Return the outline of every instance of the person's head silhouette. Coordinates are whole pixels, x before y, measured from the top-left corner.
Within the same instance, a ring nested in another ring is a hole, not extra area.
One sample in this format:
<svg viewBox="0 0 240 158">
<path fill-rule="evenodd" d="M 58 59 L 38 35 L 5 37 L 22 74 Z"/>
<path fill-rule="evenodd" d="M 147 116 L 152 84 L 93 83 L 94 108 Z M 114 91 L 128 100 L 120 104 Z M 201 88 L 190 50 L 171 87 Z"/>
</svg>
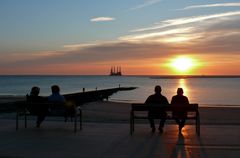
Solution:
<svg viewBox="0 0 240 158">
<path fill-rule="evenodd" d="M 59 93 L 60 91 L 60 89 L 58 85 L 54 85 L 51 87 L 52 93 Z"/>
<path fill-rule="evenodd" d="M 30 94 L 30 95 L 34 96 L 38 96 L 40 91 L 40 88 L 35 86 L 33 87 L 32 88 Z"/>
<path fill-rule="evenodd" d="M 155 93 L 159 93 L 157 94 L 161 93 L 162 90 L 160 86 L 158 85 L 156 86 L 155 87 Z"/>
<path fill-rule="evenodd" d="M 177 95 L 183 95 L 184 92 L 182 88 L 178 88 L 177 91 Z"/>
</svg>

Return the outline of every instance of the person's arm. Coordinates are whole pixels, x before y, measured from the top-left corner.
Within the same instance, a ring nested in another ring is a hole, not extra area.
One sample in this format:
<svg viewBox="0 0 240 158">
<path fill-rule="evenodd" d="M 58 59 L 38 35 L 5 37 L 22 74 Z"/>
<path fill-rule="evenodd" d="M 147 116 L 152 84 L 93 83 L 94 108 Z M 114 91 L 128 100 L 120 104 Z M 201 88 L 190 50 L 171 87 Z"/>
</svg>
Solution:
<svg viewBox="0 0 240 158">
<path fill-rule="evenodd" d="M 171 100 L 171 104 L 174 104 L 175 101 L 174 97 L 175 99 L 174 95 Z"/>
<path fill-rule="evenodd" d="M 164 96 L 165 100 L 165 104 L 169 105 L 169 102 L 167 98 L 165 97 Z"/>
<path fill-rule="evenodd" d="M 64 96 L 62 96 L 64 104 L 66 101 L 66 100 Z"/>
<path fill-rule="evenodd" d="M 186 104 L 190 104 L 189 103 L 188 97 L 185 97 L 186 99 L 185 98 L 186 102 L 185 100 Z"/>
</svg>

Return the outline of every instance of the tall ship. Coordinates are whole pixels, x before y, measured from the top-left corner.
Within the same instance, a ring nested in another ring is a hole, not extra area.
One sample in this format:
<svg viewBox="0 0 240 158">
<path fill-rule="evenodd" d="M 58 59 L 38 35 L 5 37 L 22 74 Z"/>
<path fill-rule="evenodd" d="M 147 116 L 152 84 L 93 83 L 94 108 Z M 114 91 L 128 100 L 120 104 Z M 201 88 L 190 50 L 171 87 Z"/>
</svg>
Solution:
<svg viewBox="0 0 240 158">
<path fill-rule="evenodd" d="M 121 67 L 119 66 L 116 67 L 114 66 L 111 67 L 110 76 L 122 76 Z"/>
</svg>

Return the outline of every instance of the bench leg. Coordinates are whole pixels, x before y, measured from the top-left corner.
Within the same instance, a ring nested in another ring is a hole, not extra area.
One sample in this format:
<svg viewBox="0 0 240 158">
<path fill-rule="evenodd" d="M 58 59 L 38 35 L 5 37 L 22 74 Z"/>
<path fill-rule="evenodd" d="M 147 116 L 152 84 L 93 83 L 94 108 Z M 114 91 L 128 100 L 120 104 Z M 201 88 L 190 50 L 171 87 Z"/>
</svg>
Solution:
<svg viewBox="0 0 240 158">
<path fill-rule="evenodd" d="M 80 130 L 82 130 L 82 111 L 80 111 L 80 117 L 79 115 L 80 123 Z"/>
<path fill-rule="evenodd" d="M 134 118 L 132 112 L 130 115 L 130 134 L 132 135 L 134 131 Z"/>
<path fill-rule="evenodd" d="M 74 119 L 74 131 L 76 134 L 77 128 L 77 114 L 75 114 Z"/>
<path fill-rule="evenodd" d="M 199 137 L 200 135 L 200 118 L 198 116 L 198 133 L 197 133 Z"/>
<path fill-rule="evenodd" d="M 24 117 L 25 116 L 24 120 L 25 118 L 25 128 L 27 128 L 27 115 L 25 113 Z"/>
<path fill-rule="evenodd" d="M 19 121 L 18 118 L 19 120 L 19 115 L 17 111 L 16 118 L 16 130 L 18 130 L 18 125 Z"/>
<path fill-rule="evenodd" d="M 200 119 L 198 115 L 196 118 L 196 132 L 199 137 L 200 135 Z"/>
<path fill-rule="evenodd" d="M 133 132 L 132 129 L 132 117 L 130 115 L 130 132 L 131 136 Z"/>
<path fill-rule="evenodd" d="M 135 127 L 134 123 L 135 124 L 134 118 L 132 118 L 132 130 L 134 133 L 135 128 L 134 125 Z"/>
</svg>

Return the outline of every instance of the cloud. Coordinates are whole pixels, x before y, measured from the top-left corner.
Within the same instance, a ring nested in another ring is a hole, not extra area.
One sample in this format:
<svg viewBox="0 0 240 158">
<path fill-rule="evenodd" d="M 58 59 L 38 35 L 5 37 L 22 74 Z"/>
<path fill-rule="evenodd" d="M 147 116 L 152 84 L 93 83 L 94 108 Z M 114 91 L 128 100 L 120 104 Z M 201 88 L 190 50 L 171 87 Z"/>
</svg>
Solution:
<svg viewBox="0 0 240 158">
<path fill-rule="evenodd" d="M 134 10 L 140 9 L 146 7 L 153 5 L 162 1 L 163 0 L 147 0 L 142 4 L 138 5 L 130 9 L 131 11 Z"/>
<path fill-rule="evenodd" d="M 229 12 L 217 14 L 190 17 L 186 17 L 175 19 L 171 19 L 160 22 L 159 26 L 165 26 L 159 29 L 152 29 L 144 31 L 131 32 L 127 35 L 120 37 L 114 41 L 101 41 L 89 43 L 84 43 L 68 45 L 64 45 L 64 50 L 60 51 L 40 52 L 36 52 L 32 54 L 6 54 L 9 56 L 1 56 L 0 63 L 1 70 L 8 69 L 14 70 L 16 68 L 20 69 L 48 67 L 53 69 L 59 65 L 80 65 L 84 67 L 84 65 L 112 65 L 112 63 L 129 63 L 132 65 L 138 64 L 144 62 L 159 61 L 159 63 L 164 63 L 163 59 L 180 54 L 193 54 L 201 56 L 215 56 L 216 54 L 228 57 L 230 56 L 237 59 L 240 59 L 239 55 L 240 49 L 239 45 L 240 33 L 240 12 Z"/>
<path fill-rule="evenodd" d="M 82 44 L 64 45 L 65 50 L 48 52 L 42 52 L 26 55 L 26 58 L 19 60 L 21 55 L 10 56 L 8 60 L 15 58 L 15 61 L 7 61 L 8 65 L 16 66 L 43 65 L 65 63 L 65 64 L 82 63 L 105 63 L 122 62 L 132 60 L 136 61 L 153 59 L 161 57 L 162 58 L 169 56 L 169 53 L 192 53 L 209 54 L 220 53 L 239 54 L 240 50 L 239 46 L 240 32 L 240 18 L 238 15 L 230 18 L 217 18 L 209 20 L 197 21 L 199 20 L 188 20 L 191 21 L 195 21 L 195 23 L 185 23 L 189 25 L 177 25 L 174 27 L 170 26 L 160 30 L 154 30 L 151 32 L 139 32 L 120 37 L 115 41 L 111 41 L 95 42 Z M 6 62 L 1 61 L 1 65 L 6 65 Z M 192 18 L 186 17 L 181 19 L 194 19 Z M 176 19 L 172 20 L 165 20 L 168 21 L 175 21 L 178 23 Z"/>
<path fill-rule="evenodd" d="M 28 56 L 28 58 L 9 62 L 1 62 L 1 67 L 12 67 L 10 68 L 19 67 L 45 67 L 53 65 L 63 64 L 67 65 L 80 64 L 86 65 L 97 64 L 111 65 L 111 63 L 117 63 L 132 62 L 136 63 L 139 61 L 147 62 L 148 61 L 167 58 L 167 57 L 179 54 L 197 54 L 204 55 L 219 54 L 230 56 L 239 55 L 240 50 L 239 45 L 240 33 L 239 26 L 235 26 L 235 29 L 229 22 L 229 30 L 227 26 L 220 26 L 215 30 L 213 26 L 206 28 L 191 28 L 179 29 L 179 33 L 176 34 L 177 30 L 156 36 L 155 35 L 143 36 L 132 41 L 126 38 L 115 42 L 102 42 L 82 46 L 81 45 L 72 45 L 65 48 L 70 48 L 69 50 L 52 52 L 50 53 L 38 53 L 39 55 Z M 188 39 L 185 41 L 181 41 L 184 37 Z M 187 41 L 189 41 L 189 45 Z"/>
<path fill-rule="evenodd" d="M 217 4 L 212 4 L 200 5 L 196 5 L 188 6 L 182 9 L 178 9 L 181 10 L 186 10 L 200 8 L 205 8 L 220 7 L 240 7 L 240 3 L 215 3 Z"/>
<path fill-rule="evenodd" d="M 240 18 L 239 16 L 240 12 L 228 12 L 224 13 L 191 17 L 186 17 L 182 18 L 165 20 L 158 25 L 158 28 L 154 27 L 150 27 L 139 30 L 130 35 L 119 37 L 119 40 L 141 43 L 159 43 L 164 44 L 172 50 L 175 48 L 175 51 L 182 52 L 190 52 L 213 53 L 226 53 L 239 54 L 240 50 L 239 46 L 240 32 Z"/>
<path fill-rule="evenodd" d="M 131 31 L 132 32 L 150 31 L 153 30 L 160 29 L 172 26 L 176 26 L 181 25 L 192 23 L 205 21 L 208 20 L 217 19 L 222 20 L 219 18 L 225 18 L 233 16 L 238 16 L 240 15 L 240 11 L 236 11 L 234 12 L 230 12 L 215 14 L 199 16 L 188 17 L 182 18 L 173 19 L 162 21 L 157 25 L 143 28 L 136 29 Z"/>
<path fill-rule="evenodd" d="M 28 67 L 41 66 L 61 64 L 72 64 L 76 63 L 83 64 L 95 64 L 121 62 L 132 60 L 136 61 L 145 59 L 143 60 L 154 58 L 158 56 L 168 55 L 167 54 L 168 47 L 164 46 L 164 44 L 155 44 L 145 43 L 145 44 L 130 42 L 119 41 L 112 43 L 113 42 L 106 43 L 108 42 L 100 43 L 96 44 L 89 47 L 82 47 L 74 50 L 64 51 L 59 53 L 55 52 L 49 56 L 41 56 L 39 55 L 37 59 L 35 54 L 34 57 L 28 56 L 29 58 L 14 61 L 2 62 L 1 61 L 0 66 L 3 67 L 7 66 L 12 68 L 21 66 L 22 67 Z M 38 54 L 42 54 L 40 51 Z"/>
<path fill-rule="evenodd" d="M 146 33 L 131 35 L 120 37 L 119 40 L 128 41 L 137 41 L 146 39 L 148 40 L 153 39 L 153 40 L 157 38 L 160 38 L 168 36 L 172 36 L 172 35 L 188 33 L 191 30 L 195 28 L 192 27 L 186 27 L 182 28 L 170 29 L 169 30 L 153 32 L 151 33 Z M 151 41 L 152 43 L 152 40 Z"/>
<path fill-rule="evenodd" d="M 112 21 L 116 19 L 112 17 L 111 17 L 98 17 L 90 19 L 91 22 L 99 22 Z"/>
<path fill-rule="evenodd" d="M 67 50 L 71 50 L 71 51 L 83 49 L 90 48 L 96 46 L 103 45 L 107 44 L 107 45 L 111 44 L 118 43 L 118 41 L 110 40 L 112 41 L 97 41 L 89 43 L 73 44 L 64 45 L 63 48 L 66 48 Z"/>
</svg>

